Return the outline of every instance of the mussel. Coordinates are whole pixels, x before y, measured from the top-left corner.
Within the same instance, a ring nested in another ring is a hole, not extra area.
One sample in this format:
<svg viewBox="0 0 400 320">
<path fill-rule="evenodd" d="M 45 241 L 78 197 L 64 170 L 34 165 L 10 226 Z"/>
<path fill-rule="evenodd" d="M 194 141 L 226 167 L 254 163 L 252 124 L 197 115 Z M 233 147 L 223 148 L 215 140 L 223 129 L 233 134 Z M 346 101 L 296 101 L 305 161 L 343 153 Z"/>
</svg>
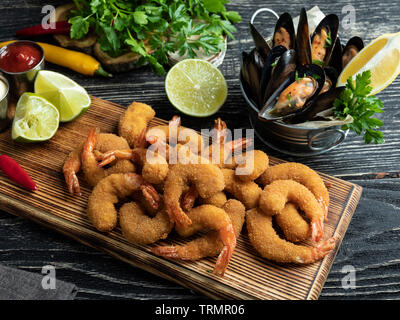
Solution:
<svg viewBox="0 0 400 320">
<path fill-rule="evenodd" d="M 332 51 L 336 41 L 339 25 L 339 19 L 337 15 L 333 14 L 329 14 L 322 20 L 316 28 L 311 38 L 311 45 L 312 63 L 318 64 L 323 66 L 328 65 L 330 60 Z"/>
<path fill-rule="evenodd" d="M 259 98 L 259 94 L 261 79 L 261 74 L 262 70 L 257 63 L 257 56 L 256 49 L 253 49 L 249 54 L 245 52 L 242 53 L 241 68 L 241 81 L 247 96 L 250 99 L 256 104 L 258 104 Z"/>
<path fill-rule="evenodd" d="M 338 74 L 335 68 L 331 67 L 327 66 L 329 67 L 324 67 L 323 69 L 325 73 L 325 81 L 324 85 L 319 94 L 321 95 L 322 94 L 329 91 L 330 90 L 336 86 L 337 78 L 338 78 Z"/>
<path fill-rule="evenodd" d="M 360 37 L 356 36 L 350 39 L 347 43 L 343 50 L 342 59 L 342 68 L 344 68 L 350 61 L 352 59 L 364 48 L 364 44 L 362 39 Z"/>
<path fill-rule="evenodd" d="M 306 10 L 302 7 L 301 11 L 297 31 L 296 42 L 297 64 L 298 66 L 307 65 L 312 63 L 311 54 L 311 44 L 310 37 L 309 28 Z"/>
<path fill-rule="evenodd" d="M 276 24 L 274 32 L 272 39 L 272 45 L 273 47 L 281 45 L 285 47 L 289 50 L 295 48 L 295 32 L 292 18 L 289 13 L 285 12 L 279 18 Z"/>
<path fill-rule="evenodd" d="M 271 49 L 271 48 L 266 40 L 255 27 L 252 23 L 249 23 L 250 31 L 252 37 L 254 42 L 255 46 L 256 49 L 264 60 L 266 60 Z"/>
<path fill-rule="evenodd" d="M 323 69 L 317 65 L 303 65 L 295 70 L 270 97 L 263 108 L 258 115 L 260 119 L 270 121 L 282 119 L 295 116 L 306 111 L 312 106 L 313 102 L 318 95 L 325 82 L 325 73 Z"/>
<path fill-rule="evenodd" d="M 271 49 L 271 50 L 265 62 L 264 67 L 262 71 L 260 86 L 259 93 L 259 106 L 262 107 L 266 101 L 265 98 L 265 94 L 268 83 L 269 84 L 271 77 L 272 71 L 275 65 L 277 65 L 280 59 L 280 58 L 285 51 L 287 51 L 286 47 L 279 45 Z"/>
<path fill-rule="evenodd" d="M 276 65 L 272 68 L 271 72 L 271 76 L 264 94 L 264 102 L 266 102 L 273 92 L 277 90 L 279 86 L 283 83 L 296 68 L 296 53 L 294 49 L 291 49 L 284 52 L 279 59 Z"/>
</svg>

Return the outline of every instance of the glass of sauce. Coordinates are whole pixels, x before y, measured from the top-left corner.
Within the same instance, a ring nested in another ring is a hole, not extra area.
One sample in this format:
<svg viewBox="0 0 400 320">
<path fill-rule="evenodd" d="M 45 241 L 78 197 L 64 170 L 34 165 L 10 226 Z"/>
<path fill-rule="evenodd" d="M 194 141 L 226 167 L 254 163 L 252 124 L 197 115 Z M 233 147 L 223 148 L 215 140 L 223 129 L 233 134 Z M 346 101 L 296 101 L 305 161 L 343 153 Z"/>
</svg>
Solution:
<svg viewBox="0 0 400 320">
<path fill-rule="evenodd" d="M 1 75 L 0 76 L 0 132 L 8 128 L 8 127 L 11 123 L 10 115 L 9 102 L 9 85 L 7 79 Z"/>
<path fill-rule="evenodd" d="M 8 82 L 7 84 L 7 91 L 9 86 L 9 96 L 7 92 L 8 107 L 7 110 L 3 109 L 3 104 L 0 108 L 0 131 L 4 130 L 4 124 L 6 120 L 12 120 L 13 116 L 13 112 L 9 109 L 16 106 L 15 105 L 20 96 L 25 92 L 32 92 L 35 78 L 38 71 L 44 68 L 44 53 L 42 47 L 33 41 L 23 40 L 19 40 L 9 44 L 0 49 L 0 71 L 4 76 Z M 8 118 L 4 121 L 3 117 L 6 114 Z M 0 97 L 1 95 L 1 82 L 0 84 Z"/>
</svg>

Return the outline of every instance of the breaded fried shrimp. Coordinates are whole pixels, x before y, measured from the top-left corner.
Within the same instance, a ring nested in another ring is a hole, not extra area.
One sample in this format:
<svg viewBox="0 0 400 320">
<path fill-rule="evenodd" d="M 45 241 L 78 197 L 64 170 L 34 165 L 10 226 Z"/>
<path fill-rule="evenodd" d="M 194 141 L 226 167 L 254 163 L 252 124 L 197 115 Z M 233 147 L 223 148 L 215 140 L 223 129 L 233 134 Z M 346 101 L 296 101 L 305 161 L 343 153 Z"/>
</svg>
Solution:
<svg viewBox="0 0 400 320">
<path fill-rule="evenodd" d="M 286 239 L 291 242 L 298 242 L 306 240 L 311 234 L 311 229 L 309 223 L 305 221 L 298 211 L 298 207 L 294 204 L 289 202 L 279 214 L 275 216 L 275 219 L 277 224 L 283 232 Z"/>
<path fill-rule="evenodd" d="M 311 236 L 312 240 L 317 242 L 323 237 L 324 221 L 324 211 L 315 197 L 304 185 L 292 180 L 276 180 L 265 187 L 260 196 L 259 203 L 259 207 L 266 215 L 277 215 L 283 210 L 288 202 L 296 203 L 305 214 L 305 216 L 311 221 Z"/>
<path fill-rule="evenodd" d="M 139 136 L 143 130 L 147 128 L 148 124 L 155 116 L 155 112 L 152 107 L 146 104 L 137 102 L 133 102 L 122 115 L 119 121 L 118 127 L 118 131 L 120 136 L 125 138 L 131 148 L 136 147 L 135 143 L 136 143 Z M 117 147 L 113 150 L 118 149 Z"/>
<path fill-rule="evenodd" d="M 119 221 L 123 235 L 129 242 L 140 244 L 151 244 L 161 239 L 165 239 L 171 231 L 173 227 L 173 223 L 171 222 L 167 213 L 164 208 L 158 211 L 154 217 L 147 216 L 144 210 L 137 202 L 131 202 L 123 204 L 119 211 Z"/>
<path fill-rule="evenodd" d="M 117 224 L 117 211 L 115 207 L 119 200 L 125 198 L 130 195 L 135 191 L 141 190 L 144 196 L 153 207 L 157 208 L 161 200 L 159 195 L 156 190 L 139 175 L 134 173 L 127 173 L 123 174 L 112 174 L 101 180 L 94 188 L 90 196 L 89 197 L 87 211 L 88 217 L 93 224 L 99 231 L 108 232 L 112 230 Z"/>
<path fill-rule="evenodd" d="M 210 164 L 182 164 L 178 163 L 169 170 L 164 187 L 164 199 L 167 210 L 171 220 L 176 223 L 182 225 L 187 226 L 191 224 L 191 221 L 182 209 L 180 203 L 181 197 L 186 190 L 187 190 L 190 183 L 194 184 L 200 196 L 206 198 L 211 196 L 223 190 L 225 185 L 223 175 L 221 171 L 217 166 Z"/>
<path fill-rule="evenodd" d="M 289 162 L 280 164 L 267 168 L 257 181 L 259 183 L 263 186 L 267 185 L 276 180 L 294 180 L 308 188 L 314 195 L 324 210 L 326 219 L 329 205 L 329 193 L 321 177 L 313 170 L 307 166 L 299 163 Z"/>
<path fill-rule="evenodd" d="M 332 238 L 325 240 L 315 247 L 311 247 L 292 243 L 279 237 L 273 227 L 272 221 L 272 217 L 265 214 L 258 208 L 253 208 L 253 209 L 246 211 L 246 223 L 249 239 L 251 243 L 261 256 L 267 259 L 282 263 L 290 263 L 307 264 L 315 262 L 321 259 L 331 251 L 335 246 L 336 239 Z"/>
<path fill-rule="evenodd" d="M 184 260 L 197 260 L 205 257 L 219 255 L 214 270 L 215 274 L 223 276 L 236 245 L 236 239 L 239 235 L 243 225 L 245 209 L 243 205 L 237 200 L 229 200 L 222 209 L 211 205 L 204 205 L 194 208 L 187 213 L 193 222 L 190 227 L 176 227 L 177 232 L 184 236 L 188 236 L 205 229 L 216 230 L 209 232 L 205 235 L 181 246 L 162 246 L 153 248 L 153 253 L 168 258 L 176 258 Z"/>
<path fill-rule="evenodd" d="M 259 150 L 252 150 L 247 152 L 246 152 L 244 156 L 244 160 L 239 163 L 235 169 L 235 173 L 238 178 L 243 181 L 252 181 L 256 179 L 262 175 L 269 165 L 269 159 L 267 155 L 263 151 Z"/>
<path fill-rule="evenodd" d="M 86 180 L 90 186 L 94 186 L 102 179 L 110 174 L 119 173 L 125 173 L 134 172 L 135 170 L 133 163 L 128 160 L 118 160 L 108 169 L 98 167 L 98 157 L 95 152 L 96 149 L 101 152 L 105 152 L 110 150 L 110 148 L 116 147 L 127 148 L 127 143 L 125 139 L 112 134 L 97 134 L 97 128 L 92 128 L 89 132 L 88 137 L 83 146 L 81 154 L 81 164 Z"/>
<path fill-rule="evenodd" d="M 255 182 L 251 181 L 245 182 L 238 179 L 235 174 L 235 171 L 231 169 L 221 169 L 224 177 L 225 185 L 225 191 L 231 194 L 245 205 L 246 209 L 257 207 L 262 190 Z"/>
</svg>

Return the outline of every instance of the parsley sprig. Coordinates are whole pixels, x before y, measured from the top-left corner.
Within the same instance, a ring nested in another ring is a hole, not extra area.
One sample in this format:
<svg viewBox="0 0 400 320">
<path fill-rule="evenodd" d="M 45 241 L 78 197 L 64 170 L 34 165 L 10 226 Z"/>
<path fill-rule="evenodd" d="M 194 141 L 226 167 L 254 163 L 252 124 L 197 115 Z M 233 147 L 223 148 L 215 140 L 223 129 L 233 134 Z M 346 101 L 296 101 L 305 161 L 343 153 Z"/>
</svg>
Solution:
<svg viewBox="0 0 400 320">
<path fill-rule="evenodd" d="M 342 129 L 346 130 L 349 129 L 355 132 L 359 135 L 363 134 L 363 138 L 366 144 L 373 142 L 377 144 L 385 143 L 382 131 L 375 130 L 382 126 L 383 122 L 379 119 L 371 117 L 376 113 L 380 113 L 384 112 L 382 102 L 375 96 L 370 96 L 372 89 L 370 85 L 371 81 L 371 72 L 368 70 L 357 75 L 355 82 L 355 84 L 351 76 L 347 81 L 345 89 L 341 94 L 334 102 L 334 115 L 338 118 L 343 120 L 349 115 L 353 117 L 353 122 L 342 126 Z"/>
<path fill-rule="evenodd" d="M 225 6 L 229 1 L 225 0 L 92 0 L 73 0 L 77 9 L 72 11 L 69 20 L 71 24 L 71 39 L 81 39 L 92 29 L 97 35 L 102 50 L 113 57 L 132 51 L 141 55 L 140 63 L 148 62 L 160 74 L 164 73 L 164 66 L 168 61 L 168 53 L 178 52 L 181 56 L 186 55 L 190 58 L 196 57 L 196 50 L 203 49 L 206 54 L 214 54 L 220 51 L 224 46 L 224 36 L 232 37 L 236 29 L 233 24 L 241 21 L 241 16 L 235 11 L 228 11 Z"/>
</svg>

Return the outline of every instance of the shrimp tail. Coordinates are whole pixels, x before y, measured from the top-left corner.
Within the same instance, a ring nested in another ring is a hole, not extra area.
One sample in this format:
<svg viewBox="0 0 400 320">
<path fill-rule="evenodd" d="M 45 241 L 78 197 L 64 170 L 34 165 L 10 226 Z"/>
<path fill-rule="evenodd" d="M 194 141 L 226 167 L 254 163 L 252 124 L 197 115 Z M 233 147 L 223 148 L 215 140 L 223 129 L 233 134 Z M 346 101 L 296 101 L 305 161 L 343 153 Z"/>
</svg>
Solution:
<svg viewBox="0 0 400 320">
<path fill-rule="evenodd" d="M 64 172 L 66 182 L 70 194 L 76 194 L 80 196 L 81 194 L 79 182 L 75 172 L 74 171 L 70 171 L 68 172 Z"/>
<path fill-rule="evenodd" d="M 154 209 L 158 209 L 161 201 L 160 195 L 158 193 L 152 185 L 148 183 L 143 183 L 143 185 L 141 187 L 142 192 L 144 196 L 148 202 Z"/>
<path fill-rule="evenodd" d="M 311 222 L 311 237 L 312 241 L 319 242 L 321 239 L 323 235 L 324 229 L 324 218 L 325 220 L 324 216 L 322 219 L 319 219 Z"/>
<path fill-rule="evenodd" d="M 336 244 L 336 239 L 337 238 L 333 237 L 324 241 L 317 246 L 311 249 L 311 256 L 310 261 L 304 261 L 307 263 L 312 263 L 321 259 L 325 256 L 332 250 L 333 250 Z"/>
<path fill-rule="evenodd" d="M 226 270 L 233 253 L 234 249 L 236 246 L 236 235 L 232 224 L 231 223 L 226 227 L 219 231 L 221 241 L 223 242 L 224 246 L 221 252 L 218 257 L 213 273 L 220 276 L 223 276 Z"/>
<path fill-rule="evenodd" d="M 192 221 L 191 220 L 183 211 L 179 206 L 179 204 L 172 204 L 167 206 L 167 211 L 171 221 L 175 222 L 178 226 L 187 226 L 191 225 Z"/>
<path fill-rule="evenodd" d="M 188 211 L 193 208 L 196 199 L 199 195 L 198 192 L 195 186 L 193 184 L 185 195 L 182 201 L 182 207 L 184 211 Z"/>
<path fill-rule="evenodd" d="M 178 259 L 183 259 L 179 253 L 179 247 L 177 246 L 158 246 L 151 249 L 152 253 L 165 258 L 170 258 L 175 259 L 180 258 Z"/>
</svg>

